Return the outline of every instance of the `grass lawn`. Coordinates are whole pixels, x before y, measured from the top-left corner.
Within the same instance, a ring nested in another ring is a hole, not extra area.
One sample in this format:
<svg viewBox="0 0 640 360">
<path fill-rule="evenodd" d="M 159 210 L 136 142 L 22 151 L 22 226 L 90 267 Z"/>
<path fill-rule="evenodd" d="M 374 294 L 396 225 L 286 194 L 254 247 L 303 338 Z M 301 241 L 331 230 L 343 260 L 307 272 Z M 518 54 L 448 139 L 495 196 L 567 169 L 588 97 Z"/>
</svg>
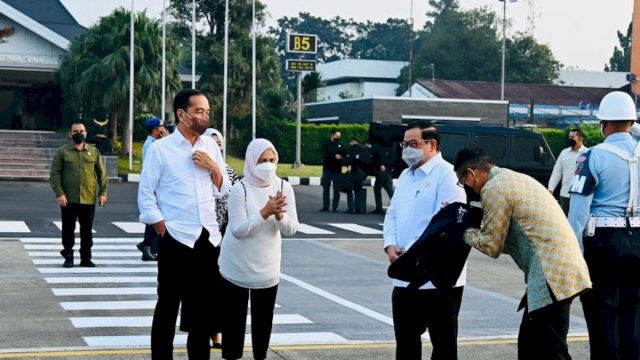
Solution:
<svg viewBox="0 0 640 360">
<path fill-rule="evenodd" d="M 322 176 L 322 165 L 306 165 L 298 169 L 293 169 L 291 164 L 281 163 L 278 166 L 277 174 L 282 177 L 296 176 L 303 177 Z M 125 174 L 129 173 L 140 174 L 142 166 L 141 157 L 143 142 L 134 142 L 133 147 L 133 169 L 129 171 L 129 159 L 128 155 L 119 155 L 119 174 Z M 227 156 L 226 162 L 237 171 L 241 176 L 244 166 L 244 159 L 232 156 Z"/>
</svg>

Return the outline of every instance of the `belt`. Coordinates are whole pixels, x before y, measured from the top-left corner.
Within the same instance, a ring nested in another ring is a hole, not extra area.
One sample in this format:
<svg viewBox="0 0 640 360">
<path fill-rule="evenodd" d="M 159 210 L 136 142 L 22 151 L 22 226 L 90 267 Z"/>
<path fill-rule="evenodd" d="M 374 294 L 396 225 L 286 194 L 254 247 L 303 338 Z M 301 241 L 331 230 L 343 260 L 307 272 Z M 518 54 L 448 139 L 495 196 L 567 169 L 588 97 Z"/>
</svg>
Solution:
<svg viewBox="0 0 640 360">
<path fill-rule="evenodd" d="M 627 228 L 627 217 L 596 217 L 596 227 L 622 228 Z M 629 223 L 631 227 L 640 227 L 640 217 L 629 217 Z"/>
</svg>

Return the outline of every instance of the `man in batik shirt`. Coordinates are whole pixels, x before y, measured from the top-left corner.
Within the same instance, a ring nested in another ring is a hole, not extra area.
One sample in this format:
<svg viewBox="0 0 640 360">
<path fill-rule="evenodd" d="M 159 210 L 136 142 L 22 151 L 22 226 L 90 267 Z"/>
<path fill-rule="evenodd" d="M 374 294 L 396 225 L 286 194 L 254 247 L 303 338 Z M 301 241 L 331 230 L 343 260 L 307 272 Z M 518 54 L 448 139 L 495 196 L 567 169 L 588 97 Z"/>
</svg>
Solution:
<svg viewBox="0 0 640 360">
<path fill-rule="evenodd" d="M 457 155 L 454 168 L 461 184 L 469 194 L 479 194 L 484 214 L 480 229 L 469 228 L 464 235 L 465 242 L 489 256 L 496 258 L 503 253 L 509 254 L 524 273 L 528 289 L 519 307 L 524 310 L 518 341 L 518 358 L 523 359 L 570 359 L 566 339 L 568 331 L 571 302 L 573 298 L 591 287 L 588 269 L 580 250 L 578 242 L 560 206 L 544 186 L 529 176 L 496 166 L 489 156 L 479 147 L 473 146 L 461 150 Z"/>
</svg>

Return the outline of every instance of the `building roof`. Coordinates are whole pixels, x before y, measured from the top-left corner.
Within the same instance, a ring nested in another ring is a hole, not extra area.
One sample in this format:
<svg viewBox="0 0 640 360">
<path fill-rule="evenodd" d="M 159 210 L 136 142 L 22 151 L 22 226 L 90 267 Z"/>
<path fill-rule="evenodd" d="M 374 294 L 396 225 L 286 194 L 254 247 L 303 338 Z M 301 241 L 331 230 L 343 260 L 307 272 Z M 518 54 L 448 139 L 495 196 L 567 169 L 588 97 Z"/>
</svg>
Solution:
<svg viewBox="0 0 640 360">
<path fill-rule="evenodd" d="M 576 87 L 568 87 L 552 85 L 517 84 L 505 84 L 505 100 L 518 104 L 528 104 L 532 101 L 537 104 L 541 104 L 561 106 L 577 106 L 581 103 L 597 104 L 607 93 L 611 92 L 612 88 Z M 435 81 L 421 79 L 416 82 L 439 98 L 500 100 L 501 86 L 500 82 L 487 82 L 440 80 L 436 79 Z"/>
<path fill-rule="evenodd" d="M 339 80 L 346 79 L 360 79 L 396 80 L 400 74 L 402 68 L 408 64 L 407 62 L 399 61 L 369 60 L 365 59 L 344 59 L 317 65 L 317 70 L 321 75 L 323 80 L 328 83 Z"/>
<path fill-rule="evenodd" d="M 86 31 L 86 28 L 80 25 L 59 0 L 1 0 L 6 4 L 63 37 L 70 41 Z"/>
<path fill-rule="evenodd" d="M 554 83 L 558 85 L 582 87 L 613 88 L 617 89 L 627 84 L 629 80 L 625 79 L 628 72 L 602 71 L 567 70 L 559 70 L 559 78 Z"/>
</svg>

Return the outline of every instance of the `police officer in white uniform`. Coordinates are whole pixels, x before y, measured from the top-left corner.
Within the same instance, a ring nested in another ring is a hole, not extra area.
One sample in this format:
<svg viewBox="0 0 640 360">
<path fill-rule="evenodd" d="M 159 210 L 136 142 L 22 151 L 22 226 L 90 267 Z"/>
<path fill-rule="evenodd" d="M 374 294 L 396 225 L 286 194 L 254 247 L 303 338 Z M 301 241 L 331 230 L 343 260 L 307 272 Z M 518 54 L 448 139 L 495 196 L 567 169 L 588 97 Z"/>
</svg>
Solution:
<svg viewBox="0 0 640 360">
<path fill-rule="evenodd" d="M 591 359 L 640 359 L 640 245 L 640 211 L 638 197 L 640 187 L 638 178 L 640 153 L 640 145 L 628 132 L 637 119 L 636 107 L 630 96 L 624 92 L 614 91 L 603 98 L 597 115 L 605 141 L 577 159 L 577 171 L 570 188 L 571 200 L 569 221 L 583 249 L 593 284 L 593 289 L 581 297 L 590 339 Z"/>
</svg>

